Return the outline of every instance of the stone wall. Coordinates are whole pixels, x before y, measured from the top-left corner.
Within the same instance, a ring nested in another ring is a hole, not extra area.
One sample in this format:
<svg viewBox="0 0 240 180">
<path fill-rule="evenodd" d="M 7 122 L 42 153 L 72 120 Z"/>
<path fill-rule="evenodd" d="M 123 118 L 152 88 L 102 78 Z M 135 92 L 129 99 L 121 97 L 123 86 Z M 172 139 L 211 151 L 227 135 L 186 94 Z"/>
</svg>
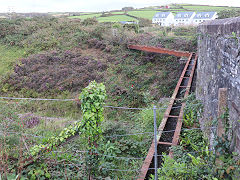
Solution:
<svg viewBox="0 0 240 180">
<path fill-rule="evenodd" d="M 196 95 L 198 99 L 202 100 L 204 104 L 204 110 L 203 117 L 200 122 L 202 127 L 210 126 L 212 120 L 217 118 L 218 94 L 218 88 L 228 88 L 228 105 L 230 117 L 230 123 L 233 129 L 234 135 L 232 142 L 232 147 L 240 153 L 240 114 L 239 116 L 240 108 L 240 17 L 236 18 L 232 18 L 217 20 L 215 20 L 199 25 L 198 30 L 199 35 L 198 44 L 198 54 L 197 81 Z M 211 138 L 211 132 L 208 132 Z"/>
</svg>

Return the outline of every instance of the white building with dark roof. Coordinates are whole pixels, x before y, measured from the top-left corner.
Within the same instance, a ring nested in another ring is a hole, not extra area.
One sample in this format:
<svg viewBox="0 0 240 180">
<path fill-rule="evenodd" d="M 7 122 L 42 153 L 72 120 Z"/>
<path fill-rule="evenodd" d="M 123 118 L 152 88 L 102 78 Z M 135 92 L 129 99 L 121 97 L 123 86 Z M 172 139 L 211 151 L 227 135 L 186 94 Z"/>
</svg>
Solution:
<svg viewBox="0 0 240 180">
<path fill-rule="evenodd" d="M 193 24 L 196 25 L 197 25 L 203 22 L 216 19 L 218 16 L 217 17 L 217 12 L 197 12 L 193 19 Z"/>
<path fill-rule="evenodd" d="M 179 12 L 175 15 L 174 20 L 174 26 L 178 26 L 191 25 L 192 23 L 192 21 L 194 17 L 196 14 L 195 12 Z"/>
<path fill-rule="evenodd" d="M 174 25 L 174 15 L 170 12 L 157 12 L 152 19 L 152 23 L 155 24 L 157 24 L 161 26 L 169 26 Z"/>
</svg>

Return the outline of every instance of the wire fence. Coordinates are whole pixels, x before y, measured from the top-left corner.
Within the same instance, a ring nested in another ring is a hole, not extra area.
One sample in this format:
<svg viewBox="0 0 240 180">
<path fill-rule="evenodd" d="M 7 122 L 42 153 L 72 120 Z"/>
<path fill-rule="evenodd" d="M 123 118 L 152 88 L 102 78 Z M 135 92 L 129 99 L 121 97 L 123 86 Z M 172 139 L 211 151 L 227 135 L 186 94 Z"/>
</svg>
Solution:
<svg viewBox="0 0 240 180">
<path fill-rule="evenodd" d="M 0 99 L 13 100 L 22 100 L 39 101 L 64 101 L 62 102 L 69 101 L 74 101 L 79 102 L 79 100 L 77 99 L 52 99 L 36 98 L 24 98 L 8 97 L 0 97 Z M 153 111 L 153 108 L 142 108 L 126 107 L 121 107 L 115 106 L 107 105 L 103 107 L 108 108 L 118 109 L 131 110 L 148 110 L 152 109 Z M 171 109 L 178 109 L 183 107 L 181 106 L 176 106 L 172 105 Z M 155 109 L 161 110 L 165 110 L 169 107 L 165 107 L 161 108 L 157 108 Z M 198 104 L 193 104 L 193 106 L 197 106 L 203 104 L 201 103 L 196 103 Z"/>
<path fill-rule="evenodd" d="M 131 136 L 146 135 L 146 134 L 149 135 L 153 136 L 154 132 L 137 132 L 137 133 L 121 134 L 116 134 L 109 136 L 102 136 L 105 138 L 109 138 L 122 137 Z M 49 136 L 43 136 L 39 135 L 29 134 L 18 132 L 1 131 L 0 130 L 0 135 L 9 134 L 13 134 L 27 136 L 31 136 L 37 138 L 49 138 Z M 187 131 L 196 130 L 200 130 L 205 129 L 203 130 L 212 129 L 217 129 L 217 127 L 204 127 L 202 128 L 192 128 L 186 129 L 188 128 L 182 128 L 181 130 L 182 132 Z M 161 133 L 166 133 L 175 132 L 175 130 L 159 130 L 156 132 Z"/>
<path fill-rule="evenodd" d="M 76 99 L 54 99 L 32 98 L 25 98 L 5 97 L 0 97 L 0 99 L 9 100 L 20 100 L 41 101 L 79 101 Z M 103 153 L 97 152 L 98 157 L 99 156 L 116 159 L 117 160 L 128 160 L 126 161 L 133 160 L 142 160 L 146 159 L 146 156 L 142 157 L 132 157 L 113 155 L 108 155 L 107 153 Z M 105 138 L 116 138 L 134 136 L 145 135 L 154 137 L 154 133 L 155 132 L 135 132 L 137 133 L 119 134 L 115 134 L 108 136 L 102 136 Z M 27 137 L 31 137 L 35 138 L 46 139 L 50 137 L 35 134 L 31 134 L 22 132 L 4 131 L 0 131 L 0 136 L 3 135 L 13 134 Z M 149 108 L 139 108 L 123 107 L 111 106 L 107 105 L 106 108 L 120 109 L 127 110 L 165 110 L 169 108 L 170 107 L 155 108 L 157 107 Z M 141 170 L 139 169 L 119 169 L 115 168 L 101 167 L 102 170 L 108 171 L 129 172 L 138 172 Z M 182 132 L 187 131 L 201 130 L 204 129 L 204 130 L 208 129 L 213 130 L 211 129 L 215 129 L 218 127 L 198 127 L 196 128 L 182 128 L 181 130 Z M 163 133 L 168 133 L 175 132 L 175 128 L 171 130 L 157 130 L 155 133 L 159 134 L 160 133 L 165 134 Z M 75 155 L 79 154 L 77 153 L 84 154 L 89 153 L 89 151 L 83 150 L 77 150 Z M 183 154 L 192 154 L 201 153 L 204 151 L 194 151 L 192 152 L 187 152 Z M 69 148 L 63 152 L 61 151 L 51 151 L 54 153 L 65 153 L 72 148 Z M 181 106 L 172 105 L 171 109 L 177 109 L 182 108 L 182 104 Z M 82 164 L 70 164 L 72 163 L 66 164 L 66 163 L 63 165 L 76 166 L 82 166 Z M 169 155 L 161 154 L 156 154 L 157 157 L 165 157 Z M 197 104 L 193 104 L 193 106 L 198 106 L 203 104 L 201 103 L 195 103 Z M 149 168 L 149 170 L 154 170 L 157 168 Z M 219 101 L 215 99 L 213 102 Z M 208 150 L 209 153 L 212 150 Z"/>
</svg>

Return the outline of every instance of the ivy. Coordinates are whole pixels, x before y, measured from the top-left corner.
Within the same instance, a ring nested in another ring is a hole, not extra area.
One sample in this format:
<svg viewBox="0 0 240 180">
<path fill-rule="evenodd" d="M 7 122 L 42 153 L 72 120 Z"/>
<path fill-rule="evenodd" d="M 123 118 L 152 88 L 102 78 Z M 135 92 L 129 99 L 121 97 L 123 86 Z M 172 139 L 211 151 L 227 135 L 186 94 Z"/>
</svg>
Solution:
<svg viewBox="0 0 240 180">
<path fill-rule="evenodd" d="M 84 124 L 84 125 L 81 130 L 84 134 L 85 137 L 88 138 L 88 153 L 86 159 L 86 167 L 88 171 L 89 176 L 93 175 L 93 173 L 96 174 L 99 168 L 99 166 L 100 160 L 98 156 L 97 143 L 101 138 L 102 136 L 102 130 L 100 124 L 103 120 L 104 119 L 103 112 L 104 108 L 103 108 L 105 97 L 106 99 L 106 93 L 105 86 L 101 83 L 99 84 L 94 81 L 89 84 L 89 86 L 84 89 L 80 95 L 79 98 L 81 101 L 81 109 L 83 113 L 82 123 Z"/>
<path fill-rule="evenodd" d="M 59 134 L 58 136 L 53 136 L 47 139 L 46 144 L 41 144 L 33 146 L 30 150 L 31 155 L 34 156 L 38 155 L 40 153 L 47 152 L 51 150 L 55 147 L 66 141 L 69 138 L 73 136 L 78 134 L 82 134 L 89 139 L 89 149 L 91 149 L 95 146 L 92 145 L 100 138 L 100 134 L 102 133 L 101 127 L 99 125 L 103 120 L 103 107 L 106 94 L 105 86 L 101 83 L 99 84 L 94 81 L 93 81 L 84 89 L 83 90 L 79 97 L 81 101 L 81 109 L 83 114 L 82 121 L 75 122 L 75 124 L 63 129 Z"/>
<path fill-rule="evenodd" d="M 81 109 L 83 113 L 82 123 L 86 125 L 82 127 L 82 131 L 89 141 L 89 149 L 95 148 L 96 144 L 96 141 L 100 139 L 101 138 L 102 130 L 100 124 L 103 120 L 104 119 L 103 112 L 104 108 L 103 108 L 105 97 L 106 99 L 106 93 L 105 86 L 101 83 L 99 84 L 94 81 L 89 84 L 89 86 L 84 89 L 80 95 L 79 98 L 81 101 Z"/>
</svg>

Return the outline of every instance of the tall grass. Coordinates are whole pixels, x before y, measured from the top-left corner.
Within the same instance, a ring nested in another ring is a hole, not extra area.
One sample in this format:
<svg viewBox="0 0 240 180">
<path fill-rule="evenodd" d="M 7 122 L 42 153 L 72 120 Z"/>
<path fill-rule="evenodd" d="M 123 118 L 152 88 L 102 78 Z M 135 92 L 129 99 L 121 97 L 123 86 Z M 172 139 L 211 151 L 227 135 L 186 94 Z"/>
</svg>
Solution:
<svg viewBox="0 0 240 180">
<path fill-rule="evenodd" d="M 13 64 L 15 64 L 16 60 L 24 56 L 24 50 L 23 48 L 13 47 L 6 47 L 5 45 L 1 45 L 0 43 L 0 76 L 1 76 L 12 70 Z"/>
</svg>

